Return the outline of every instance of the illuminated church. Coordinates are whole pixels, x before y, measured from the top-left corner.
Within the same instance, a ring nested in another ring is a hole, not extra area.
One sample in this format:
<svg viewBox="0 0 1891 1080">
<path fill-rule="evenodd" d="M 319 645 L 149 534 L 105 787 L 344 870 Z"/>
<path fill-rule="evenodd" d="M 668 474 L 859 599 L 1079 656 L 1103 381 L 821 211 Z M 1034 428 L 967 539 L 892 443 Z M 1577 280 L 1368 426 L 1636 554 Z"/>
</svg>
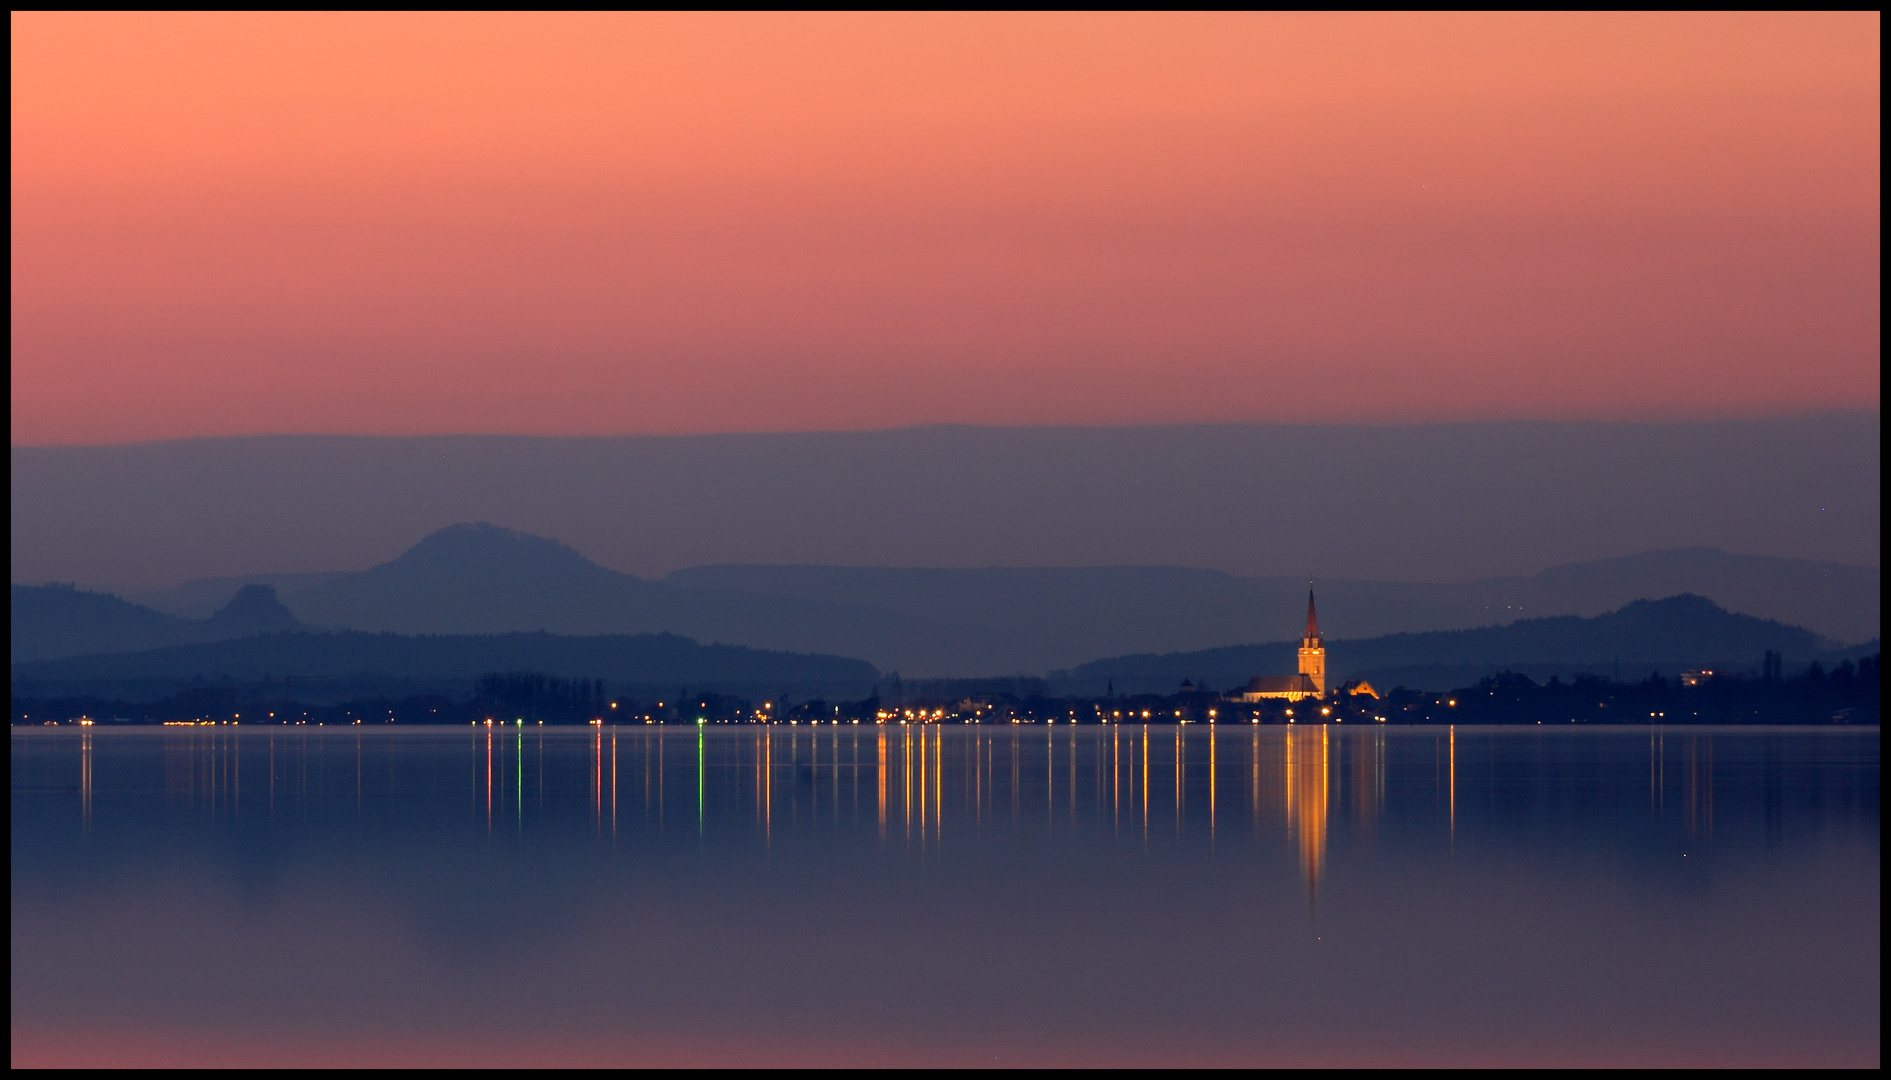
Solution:
<svg viewBox="0 0 1891 1080">
<path fill-rule="evenodd" d="M 1252 676 L 1239 699 L 1244 702 L 1275 700 L 1297 701 L 1325 696 L 1327 683 L 1324 643 L 1318 628 L 1313 592 L 1310 588 L 1305 631 L 1298 652 L 1298 674 L 1291 676 Z"/>
</svg>

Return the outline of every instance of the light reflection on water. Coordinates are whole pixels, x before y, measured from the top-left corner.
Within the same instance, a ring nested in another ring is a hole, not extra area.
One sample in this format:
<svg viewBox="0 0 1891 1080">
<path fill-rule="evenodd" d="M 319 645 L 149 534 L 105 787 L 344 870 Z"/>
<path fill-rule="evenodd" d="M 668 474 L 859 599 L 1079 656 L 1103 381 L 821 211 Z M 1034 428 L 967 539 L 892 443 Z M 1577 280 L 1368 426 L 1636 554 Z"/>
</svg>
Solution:
<svg viewBox="0 0 1891 1080">
<path fill-rule="evenodd" d="M 1347 729 L 1335 726 L 851 726 L 375 729 L 354 728 L 15 729 L 12 743 L 14 1062 L 101 1025 L 124 1034 L 130 1056 L 248 1046 L 249 1059 L 450 1061 L 455 1044 L 502 1056 L 509 1040 L 482 1021 L 482 987 L 507 982 L 512 1046 L 576 1064 L 696 1061 L 1229 1063 L 1877 1061 L 1878 731 Z"/>
</svg>

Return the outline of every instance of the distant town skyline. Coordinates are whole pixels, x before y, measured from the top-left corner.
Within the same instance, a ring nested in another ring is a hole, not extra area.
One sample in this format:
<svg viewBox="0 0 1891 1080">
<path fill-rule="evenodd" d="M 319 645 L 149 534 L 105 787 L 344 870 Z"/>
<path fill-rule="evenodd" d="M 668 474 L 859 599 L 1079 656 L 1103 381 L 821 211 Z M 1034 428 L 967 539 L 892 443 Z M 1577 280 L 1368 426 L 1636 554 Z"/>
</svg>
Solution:
<svg viewBox="0 0 1891 1080">
<path fill-rule="evenodd" d="M 1876 13 L 1179 15 L 13 14 L 12 437 L 15 445 L 78 445 L 245 433 L 612 434 L 879 429 L 933 423 L 1412 422 L 1475 419 L 1683 419 L 1879 407 L 1879 17 Z"/>
</svg>

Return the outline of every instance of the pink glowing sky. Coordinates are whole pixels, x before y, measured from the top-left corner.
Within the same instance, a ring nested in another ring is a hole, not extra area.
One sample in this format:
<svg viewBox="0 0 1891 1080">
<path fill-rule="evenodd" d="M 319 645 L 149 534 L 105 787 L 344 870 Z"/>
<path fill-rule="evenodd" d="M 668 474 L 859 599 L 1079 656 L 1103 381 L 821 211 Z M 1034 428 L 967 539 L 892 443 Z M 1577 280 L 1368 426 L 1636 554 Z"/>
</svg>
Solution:
<svg viewBox="0 0 1891 1080">
<path fill-rule="evenodd" d="M 1691 417 L 1879 407 L 1879 17 L 1875 15 L 854 16 L 13 14 L 13 443 L 38 445 L 263 432 L 592 434 L 873 428 L 939 422 L 1011 424 Z"/>
</svg>

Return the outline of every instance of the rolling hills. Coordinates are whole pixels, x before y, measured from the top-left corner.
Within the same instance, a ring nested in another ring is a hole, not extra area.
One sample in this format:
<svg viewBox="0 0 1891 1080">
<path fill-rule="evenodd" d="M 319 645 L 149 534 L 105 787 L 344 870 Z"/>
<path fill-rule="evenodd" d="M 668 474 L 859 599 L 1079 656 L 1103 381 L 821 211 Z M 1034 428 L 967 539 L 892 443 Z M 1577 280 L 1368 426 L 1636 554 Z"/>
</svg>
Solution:
<svg viewBox="0 0 1891 1080">
<path fill-rule="evenodd" d="M 1287 578 L 1243 578 L 1213 570 L 1171 567 L 941 569 L 789 566 L 709 566 L 684 569 L 654 581 L 602 567 L 559 541 L 481 523 L 440 529 L 389 562 L 355 573 L 250 576 L 201 581 L 144 598 L 164 611 L 66 587 L 14 587 L 13 660 L 18 661 L 182 645 L 300 627 L 408 634 L 475 635 L 538 631 L 567 636 L 673 633 L 699 641 L 787 652 L 853 656 L 910 678 L 1001 676 L 1074 669 L 1099 657 L 1193 652 L 1247 642 L 1277 641 L 1297 628 L 1306 582 Z M 1694 592 L 1738 614 L 1803 626 L 1837 642 L 1876 638 L 1879 572 L 1827 563 L 1734 555 L 1710 549 L 1678 549 L 1551 568 L 1531 577 L 1442 584 L 1326 580 L 1319 583 L 1323 623 L 1334 638 L 1349 640 L 1466 630 L 1547 616 L 1594 616 L 1640 600 Z M 184 618 L 215 606 L 211 618 Z"/>
<path fill-rule="evenodd" d="M 1563 616 L 1520 620 L 1499 626 L 1326 642 L 1329 684 L 1364 678 L 1383 690 L 1397 684 L 1434 690 L 1461 687 L 1499 670 L 1516 671 L 1539 679 L 1587 674 L 1636 679 L 1656 671 L 1671 675 L 1680 668 L 1757 669 L 1763 652 L 1771 650 L 1800 665 L 1816 659 L 1837 659 L 1853 652 L 1805 629 L 1727 611 L 1705 598 L 1685 594 L 1658 600 L 1640 600 L 1596 617 Z M 1052 674 L 1049 683 L 1062 693 L 1098 693 L 1111 684 L 1119 692 L 1168 692 L 1185 679 L 1223 690 L 1240 684 L 1252 675 L 1294 672 L 1297 640 L 1187 652 L 1118 656 Z M 1875 642 L 1860 648 L 1876 651 Z"/>
</svg>

